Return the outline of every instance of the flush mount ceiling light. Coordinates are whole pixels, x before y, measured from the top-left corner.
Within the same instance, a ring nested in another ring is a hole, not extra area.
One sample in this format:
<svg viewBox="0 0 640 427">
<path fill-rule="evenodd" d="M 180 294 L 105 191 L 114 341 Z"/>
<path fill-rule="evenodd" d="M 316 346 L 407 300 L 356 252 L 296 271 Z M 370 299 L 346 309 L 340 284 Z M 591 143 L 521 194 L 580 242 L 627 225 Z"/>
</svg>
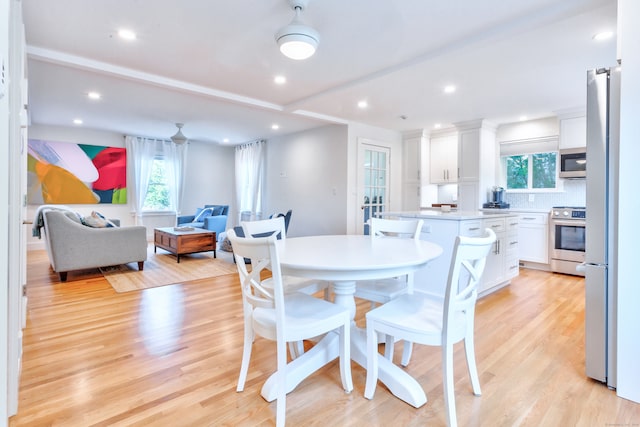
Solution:
<svg viewBox="0 0 640 427">
<path fill-rule="evenodd" d="M 275 35 L 276 40 L 282 53 L 289 58 L 297 60 L 303 60 L 308 58 L 314 54 L 319 42 L 319 35 L 317 31 L 302 22 L 300 18 L 300 14 L 307 6 L 309 0 L 289 0 L 289 3 L 296 14 L 291 23 L 279 30 Z"/>
<path fill-rule="evenodd" d="M 184 124 L 180 123 L 176 123 L 176 125 L 178 129 L 177 133 L 170 138 L 172 142 L 178 145 L 181 145 L 187 142 L 188 139 L 183 134 L 181 130 L 184 125 Z"/>
</svg>

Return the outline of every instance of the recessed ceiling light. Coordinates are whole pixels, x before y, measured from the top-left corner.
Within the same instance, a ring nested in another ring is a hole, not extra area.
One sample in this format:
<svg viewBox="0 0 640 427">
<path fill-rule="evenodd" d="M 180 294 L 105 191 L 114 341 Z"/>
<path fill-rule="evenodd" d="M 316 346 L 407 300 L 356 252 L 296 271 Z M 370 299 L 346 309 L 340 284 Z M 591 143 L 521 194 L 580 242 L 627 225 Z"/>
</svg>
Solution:
<svg viewBox="0 0 640 427">
<path fill-rule="evenodd" d="M 609 31 L 605 31 L 595 34 L 592 38 L 594 39 L 592 40 L 600 41 L 607 40 L 613 37 L 613 32 Z"/>
<path fill-rule="evenodd" d="M 228 138 L 224 138 L 223 141 L 223 143 L 229 143 L 229 139 Z"/>
<path fill-rule="evenodd" d="M 434 124 L 434 128 L 437 129 L 439 129 L 443 126 L 439 123 L 435 123 L 437 124 Z"/>
<path fill-rule="evenodd" d="M 79 125 L 83 124 L 83 120 L 78 118 L 77 118 L 73 120 L 73 122 L 75 125 Z"/>
<path fill-rule="evenodd" d="M 97 92 L 93 91 L 92 91 L 87 94 L 87 95 L 90 99 L 97 100 L 101 99 L 101 94 Z"/>
<path fill-rule="evenodd" d="M 368 107 L 368 104 L 366 100 L 362 100 L 357 103 L 357 104 L 359 108 L 363 109 Z"/>
<path fill-rule="evenodd" d="M 444 92 L 448 94 L 453 93 L 456 91 L 456 86 L 454 85 L 448 85 L 444 87 Z"/>
<path fill-rule="evenodd" d="M 280 128 L 278 124 L 274 124 L 270 127 L 274 130 L 278 130 Z"/>
<path fill-rule="evenodd" d="M 281 85 L 286 83 L 286 77 L 279 75 L 277 76 L 275 76 L 274 81 L 276 84 Z"/>
<path fill-rule="evenodd" d="M 135 40 L 137 37 L 136 33 L 130 30 L 126 29 L 122 29 L 118 30 L 118 36 L 123 39 L 126 40 Z"/>
<path fill-rule="evenodd" d="M 523 115 L 519 117 L 519 120 L 521 121 L 525 121 L 529 118 L 525 115 Z"/>
</svg>

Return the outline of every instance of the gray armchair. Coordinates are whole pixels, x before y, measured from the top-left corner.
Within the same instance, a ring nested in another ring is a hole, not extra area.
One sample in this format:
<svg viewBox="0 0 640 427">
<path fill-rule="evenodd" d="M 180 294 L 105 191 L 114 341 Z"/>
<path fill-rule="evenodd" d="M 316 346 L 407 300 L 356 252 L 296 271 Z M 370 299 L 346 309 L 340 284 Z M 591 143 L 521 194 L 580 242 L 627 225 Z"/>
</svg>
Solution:
<svg viewBox="0 0 640 427">
<path fill-rule="evenodd" d="M 196 228 L 201 228 L 216 232 L 216 238 L 219 240 L 222 234 L 226 229 L 227 218 L 228 218 L 229 205 L 204 205 L 203 209 L 199 207 L 194 215 L 183 215 L 177 217 L 177 226 L 188 226 Z"/>
<path fill-rule="evenodd" d="M 137 262 L 139 270 L 143 270 L 144 262 L 147 258 L 146 226 L 136 226 L 100 228 L 93 228 L 82 224 L 76 215 L 72 212 L 57 210 L 47 210 L 43 212 L 45 241 L 52 269 L 59 274 L 61 282 L 66 282 L 68 271 L 117 265 L 133 262 Z"/>
</svg>

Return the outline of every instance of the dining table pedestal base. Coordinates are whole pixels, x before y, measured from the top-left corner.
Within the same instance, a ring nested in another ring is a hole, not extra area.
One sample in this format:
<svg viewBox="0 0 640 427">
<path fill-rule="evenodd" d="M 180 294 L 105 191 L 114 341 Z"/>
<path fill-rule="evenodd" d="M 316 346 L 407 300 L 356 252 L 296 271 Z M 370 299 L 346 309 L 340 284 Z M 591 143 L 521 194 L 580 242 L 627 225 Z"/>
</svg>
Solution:
<svg viewBox="0 0 640 427">
<path fill-rule="evenodd" d="M 287 365 L 286 386 L 287 393 L 291 392 L 303 380 L 311 374 L 339 356 L 339 336 L 335 331 L 326 335 L 308 351 L 292 361 Z M 378 353 L 378 379 L 385 384 L 392 394 L 414 407 L 419 408 L 427 402 L 426 394 L 418 382 L 404 370 Z M 351 359 L 365 369 L 367 365 L 366 354 L 366 331 L 357 327 L 354 320 L 352 321 L 351 334 Z M 355 317 L 355 302 L 353 296 L 355 289 L 355 282 L 351 281 L 334 282 L 334 291 L 336 295 L 335 303 L 348 307 L 352 313 L 352 318 Z M 261 394 L 266 401 L 270 402 L 276 399 L 277 391 L 277 380 L 275 372 L 268 379 L 262 387 Z"/>
</svg>

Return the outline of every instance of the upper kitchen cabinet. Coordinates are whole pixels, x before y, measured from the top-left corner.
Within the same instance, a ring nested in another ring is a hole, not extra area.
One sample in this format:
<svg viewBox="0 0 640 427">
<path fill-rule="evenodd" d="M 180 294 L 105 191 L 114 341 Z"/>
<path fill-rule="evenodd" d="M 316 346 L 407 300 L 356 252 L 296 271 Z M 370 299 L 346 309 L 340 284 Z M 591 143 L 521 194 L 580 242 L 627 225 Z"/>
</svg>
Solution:
<svg viewBox="0 0 640 427">
<path fill-rule="evenodd" d="M 576 117 L 572 117 L 560 118 L 560 128 L 559 149 L 580 148 L 586 148 L 586 117 L 583 115 Z"/>
<path fill-rule="evenodd" d="M 426 157 L 425 149 L 427 148 L 427 139 L 422 130 L 403 134 L 403 170 L 402 193 L 402 206 L 403 210 L 418 210 L 421 205 L 422 181 L 422 171 L 424 168 L 423 162 Z"/>
<path fill-rule="evenodd" d="M 496 130 L 493 125 L 483 120 L 455 123 L 458 136 L 458 209 L 463 210 L 477 210 L 487 199 L 488 189 L 497 184 L 496 163 Z"/>
<path fill-rule="evenodd" d="M 438 133 L 432 134 L 430 141 L 430 182 L 433 184 L 445 184 L 458 182 L 458 133 L 449 131 L 445 133 Z"/>
</svg>

